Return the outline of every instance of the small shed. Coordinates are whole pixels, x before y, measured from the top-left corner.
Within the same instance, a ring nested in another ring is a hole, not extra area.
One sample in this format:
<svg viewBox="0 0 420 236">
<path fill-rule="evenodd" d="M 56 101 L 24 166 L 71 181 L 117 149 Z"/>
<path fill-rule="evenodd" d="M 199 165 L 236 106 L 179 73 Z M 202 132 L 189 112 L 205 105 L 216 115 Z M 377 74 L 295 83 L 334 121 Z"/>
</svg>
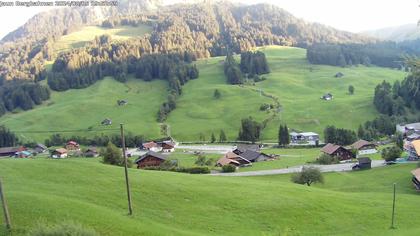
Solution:
<svg viewBox="0 0 420 236">
<path fill-rule="evenodd" d="M 325 94 L 320 98 L 327 101 L 328 101 L 333 99 L 333 95 L 331 93 L 327 93 Z"/>
<path fill-rule="evenodd" d="M 105 126 L 110 125 L 112 124 L 112 120 L 108 118 L 105 118 L 101 123 L 101 125 L 107 125 Z"/>
<path fill-rule="evenodd" d="M 345 75 L 341 72 L 339 72 L 335 74 L 334 77 L 336 78 L 340 78 L 344 76 Z"/>
<path fill-rule="evenodd" d="M 366 157 L 359 157 L 361 158 L 357 158 L 358 162 L 358 164 L 356 164 L 358 167 L 358 169 L 371 169 L 371 164 L 372 160 L 370 158 Z"/>
</svg>

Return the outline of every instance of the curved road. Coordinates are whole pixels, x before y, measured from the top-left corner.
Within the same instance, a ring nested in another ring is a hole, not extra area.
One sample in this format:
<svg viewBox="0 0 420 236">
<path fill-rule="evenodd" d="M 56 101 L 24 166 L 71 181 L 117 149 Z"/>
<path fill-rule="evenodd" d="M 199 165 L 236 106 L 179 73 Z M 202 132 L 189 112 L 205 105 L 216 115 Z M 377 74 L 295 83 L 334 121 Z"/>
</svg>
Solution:
<svg viewBox="0 0 420 236">
<path fill-rule="evenodd" d="M 319 168 L 321 172 L 335 172 L 352 171 L 352 166 L 356 164 L 354 163 L 342 163 L 344 164 L 321 165 L 304 165 L 287 168 L 279 169 L 268 170 L 252 171 L 243 172 L 225 173 L 213 173 L 209 175 L 218 176 L 259 176 L 268 175 L 287 174 L 291 173 L 300 172 L 303 166 L 308 167 L 314 167 Z M 374 168 L 378 167 L 385 166 L 385 164 L 383 160 L 372 160 L 371 167 Z"/>
</svg>

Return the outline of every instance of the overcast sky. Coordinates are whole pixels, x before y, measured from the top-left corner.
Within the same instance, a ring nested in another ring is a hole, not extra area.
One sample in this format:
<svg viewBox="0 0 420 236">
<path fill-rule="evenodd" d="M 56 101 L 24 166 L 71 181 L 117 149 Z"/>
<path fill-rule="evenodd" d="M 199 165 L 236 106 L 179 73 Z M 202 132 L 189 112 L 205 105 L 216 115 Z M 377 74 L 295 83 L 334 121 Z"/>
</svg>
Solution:
<svg viewBox="0 0 420 236">
<path fill-rule="evenodd" d="M 278 5 L 296 16 L 312 22 L 317 22 L 332 26 L 339 29 L 355 32 L 413 23 L 417 23 L 420 18 L 420 0 L 270 0 L 240 0 L 235 1 L 245 3 L 267 2 Z M 49 8 L 30 7 L 32 8 L 20 7 L 0 7 L 0 38 L 23 24 L 35 14 Z M 183 2 L 183 0 L 169 0 L 169 2 Z"/>
</svg>

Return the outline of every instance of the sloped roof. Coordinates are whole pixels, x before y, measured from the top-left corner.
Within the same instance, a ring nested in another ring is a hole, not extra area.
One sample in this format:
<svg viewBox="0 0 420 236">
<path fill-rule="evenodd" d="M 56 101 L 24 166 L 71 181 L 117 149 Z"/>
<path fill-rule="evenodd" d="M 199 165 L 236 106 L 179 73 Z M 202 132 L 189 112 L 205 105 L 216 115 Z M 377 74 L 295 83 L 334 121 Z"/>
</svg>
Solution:
<svg viewBox="0 0 420 236">
<path fill-rule="evenodd" d="M 150 149 L 151 148 L 159 146 L 158 145 L 158 144 L 152 141 L 150 142 L 144 143 L 142 144 L 144 148 Z"/>
<path fill-rule="evenodd" d="M 62 148 L 57 148 L 59 149 L 55 149 L 55 152 L 61 153 L 61 154 L 69 152 L 66 150 L 68 149 Z"/>
<path fill-rule="evenodd" d="M 420 156 L 420 140 L 415 140 L 411 142 L 411 143 L 415 150 L 417 155 Z"/>
<path fill-rule="evenodd" d="M 265 156 L 269 157 L 269 156 L 263 153 L 250 150 L 246 150 L 245 152 L 240 155 L 243 158 L 248 160 L 249 161 L 253 161 L 255 160 L 262 155 Z"/>
<path fill-rule="evenodd" d="M 371 145 L 374 144 L 365 140 L 359 140 L 357 141 L 351 145 L 352 148 L 359 149 L 367 145 Z"/>
<path fill-rule="evenodd" d="M 338 150 L 341 146 L 329 143 L 328 144 L 324 146 L 321 150 L 323 152 L 331 155 L 332 154 Z"/>
<path fill-rule="evenodd" d="M 139 157 L 135 162 L 136 163 L 140 162 L 141 161 L 147 157 L 149 156 L 153 156 L 154 157 L 162 160 L 166 160 L 166 157 L 161 154 L 151 151 L 148 151 L 147 153 Z"/>
<path fill-rule="evenodd" d="M 227 157 L 223 157 L 221 158 L 217 161 L 217 165 L 218 164 L 222 166 L 230 164 L 240 165 L 241 164 L 237 161 L 233 159 L 225 158 Z"/>
<path fill-rule="evenodd" d="M 414 174 L 412 175 L 416 177 L 416 179 L 420 181 L 420 168 L 418 168 L 416 169 L 411 171 L 411 173 Z"/>
</svg>

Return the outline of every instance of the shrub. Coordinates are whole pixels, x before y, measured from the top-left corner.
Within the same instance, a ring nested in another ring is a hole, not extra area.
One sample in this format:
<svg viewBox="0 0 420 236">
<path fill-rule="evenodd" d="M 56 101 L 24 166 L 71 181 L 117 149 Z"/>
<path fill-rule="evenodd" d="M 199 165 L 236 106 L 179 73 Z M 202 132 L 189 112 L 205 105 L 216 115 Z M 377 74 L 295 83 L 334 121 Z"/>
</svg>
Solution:
<svg viewBox="0 0 420 236">
<path fill-rule="evenodd" d="M 391 147 L 388 147 L 382 150 L 382 151 L 381 155 L 384 160 L 388 162 L 389 161 L 395 161 L 396 159 L 401 157 L 402 151 L 399 147 L 395 146 Z"/>
<path fill-rule="evenodd" d="M 105 149 L 101 150 L 101 156 L 103 156 L 103 162 L 107 164 L 122 166 L 124 165 L 124 159 L 122 155 L 121 150 L 114 145 L 113 143 L 109 142 Z"/>
<path fill-rule="evenodd" d="M 323 165 L 327 165 L 332 164 L 339 163 L 339 159 L 338 161 L 337 157 L 332 156 L 327 154 L 323 154 L 319 157 L 318 157 L 316 162 Z"/>
<path fill-rule="evenodd" d="M 210 173 L 210 169 L 207 167 L 192 167 L 190 168 L 185 168 L 183 171 L 187 173 L 194 174 L 206 174 Z"/>
<path fill-rule="evenodd" d="M 299 184 L 305 184 L 309 186 L 313 183 L 314 183 L 318 182 L 323 183 L 324 181 L 322 174 L 318 168 L 312 167 L 303 167 L 301 172 L 296 173 L 293 175 L 292 176 L 292 182 Z"/>
<path fill-rule="evenodd" d="M 98 236 L 99 234 L 92 229 L 90 229 L 86 228 L 79 224 L 71 223 L 61 223 L 61 224 L 53 226 L 45 225 L 40 225 L 38 226 L 34 229 L 30 231 L 28 235 L 31 236 Z"/>
<path fill-rule="evenodd" d="M 225 165 L 223 166 L 222 167 L 222 172 L 227 173 L 231 172 L 235 172 L 236 170 L 236 166 L 232 165 Z"/>
</svg>

